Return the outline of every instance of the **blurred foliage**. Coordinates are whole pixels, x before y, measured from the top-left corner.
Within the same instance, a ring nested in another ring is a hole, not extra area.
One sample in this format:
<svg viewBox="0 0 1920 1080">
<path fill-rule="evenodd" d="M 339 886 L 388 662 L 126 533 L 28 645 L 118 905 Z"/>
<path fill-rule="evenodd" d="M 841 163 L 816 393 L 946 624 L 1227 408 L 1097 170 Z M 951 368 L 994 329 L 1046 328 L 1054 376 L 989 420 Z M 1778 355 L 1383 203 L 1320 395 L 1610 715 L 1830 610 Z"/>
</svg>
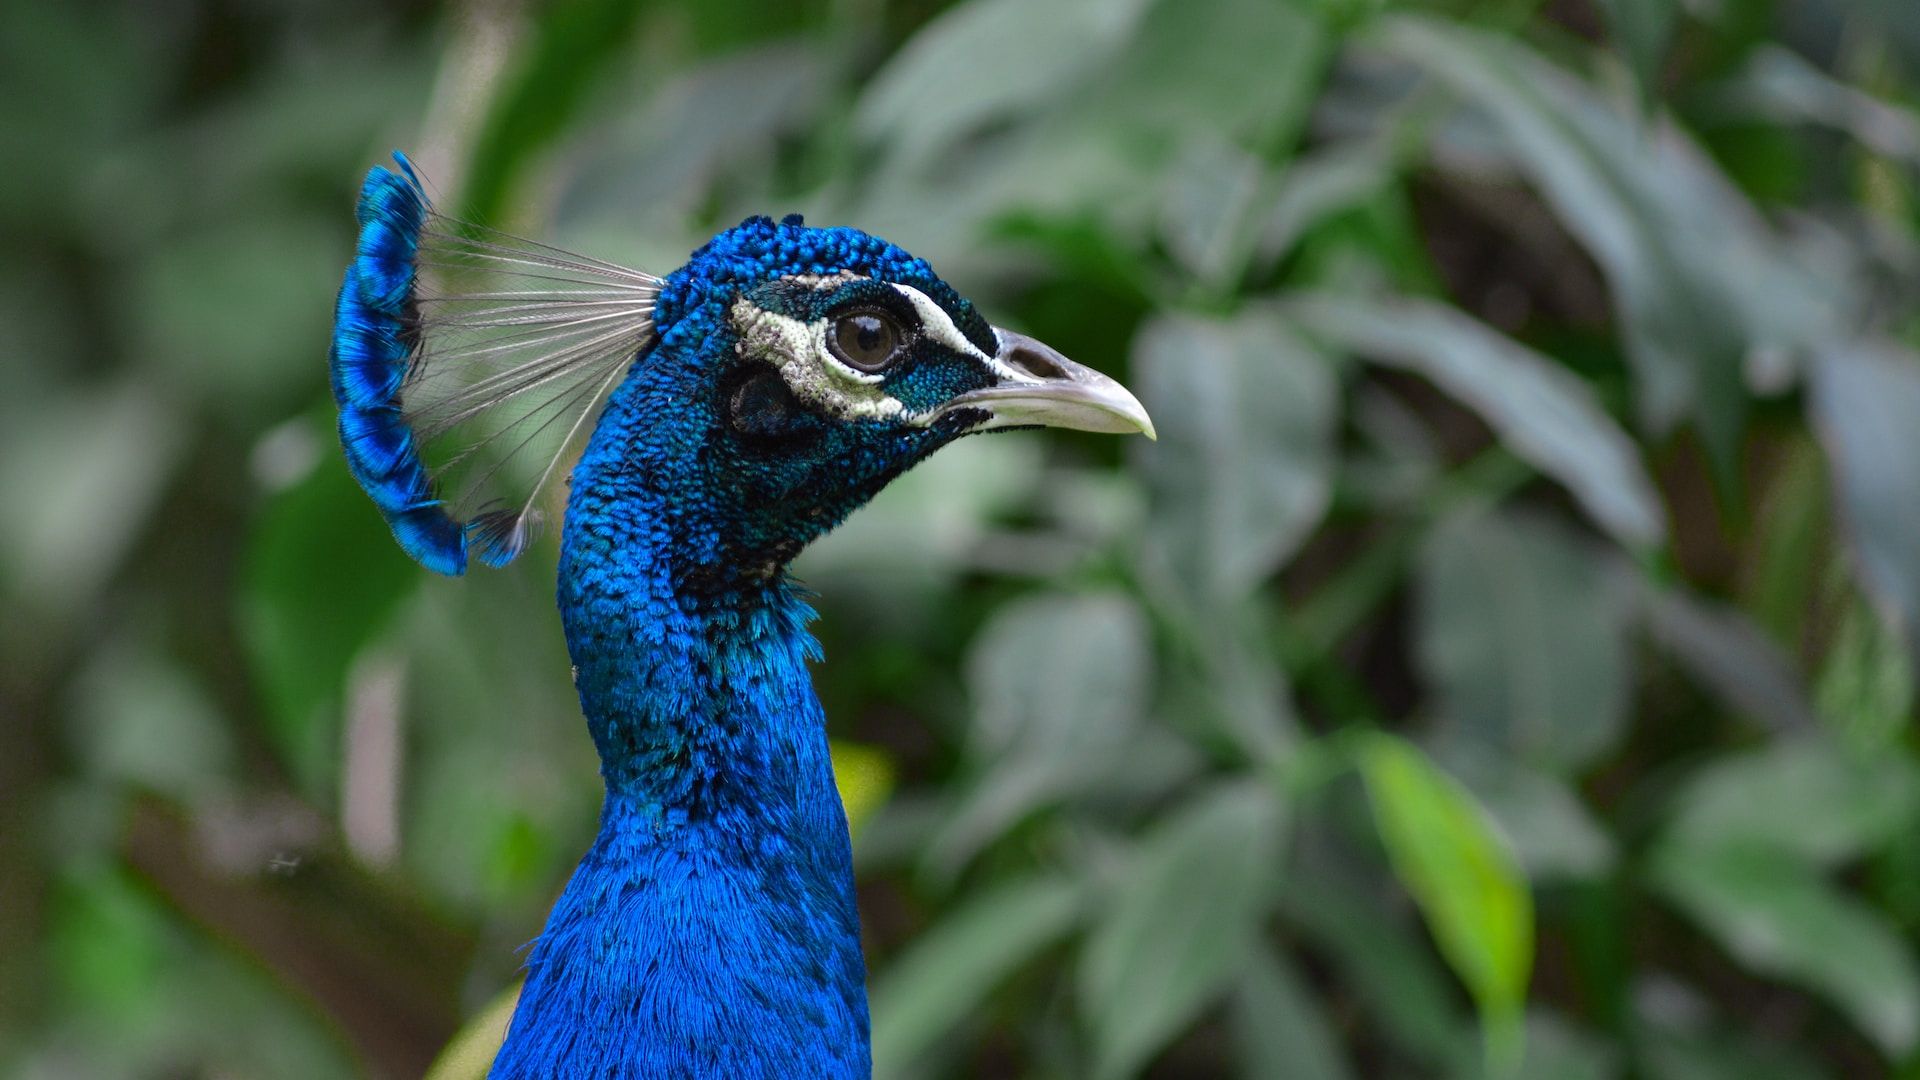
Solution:
<svg viewBox="0 0 1920 1080">
<path fill-rule="evenodd" d="M 0 1074 L 25 1077 L 415 1077 L 473 1017 L 438 1076 L 484 1059 L 520 954 L 593 829 L 599 790 L 551 607 L 551 546 L 506 573 L 432 580 L 399 555 L 335 458 L 321 358 L 354 186 L 365 166 L 399 145 L 468 213 L 606 257 L 665 271 L 715 229 L 761 211 L 864 226 L 928 258 L 988 312 L 1136 385 L 1163 432 L 1159 444 L 1016 434 L 963 442 L 910 475 L 802 559 L 830 659 L 817 670 L 857 835 L 880 1076 L 1770 1078 L 1920 1076 L 1920 748 L 1912 731 L 1920 592 L 1920 6 L 1900 0 L 868 0 L 253 5 L 204 0 L 106 9 L 7 0 L 1 37 L 0 382 L 0 657 Z"/>
</svg>

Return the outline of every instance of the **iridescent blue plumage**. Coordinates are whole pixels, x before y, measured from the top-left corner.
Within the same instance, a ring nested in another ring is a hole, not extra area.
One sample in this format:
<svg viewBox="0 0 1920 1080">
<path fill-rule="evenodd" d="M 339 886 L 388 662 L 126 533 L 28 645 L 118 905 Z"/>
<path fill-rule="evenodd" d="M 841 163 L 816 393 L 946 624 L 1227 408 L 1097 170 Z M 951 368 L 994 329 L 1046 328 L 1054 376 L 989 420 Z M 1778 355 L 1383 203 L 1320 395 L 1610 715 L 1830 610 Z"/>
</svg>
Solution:
<svg viewBox="0 0 1920 1080">
<path fill-rule="evenodd" d="M 363 184 L 358 210 L 360 228 L 355 255 L 338 297 L 330 367 L 343 449 L 352 474 L 381 510 L 401 547 L 426 567 L 452 576 L 464 572 L 467 557 L 465 530 L 447 514 L 431 489 L 426 471 L 400 408 L 400 390 L 406 376 L 410 325 L 416 314 L 409 308 L 415 276 L 414 260 L 427 212 L 425 198 L 405 157 L 395 154 L 401 174 L 375 167 Z"/>
<path fill-rule="evenodd" d="M 867 1012 L 848 835 L 832 774 L 822 712 L 806 668 L 819 654 L 787 562 L 901 472 L 960 435 L 990 427 L 1039 424 L 1151 432 L 1143 411 L 1121 387 L 1028 339 L 991 327 L 922 260 L 861 231 L 755 218 L 716 236 L 665 281 L 549 249 L 489 241 L 462 250 L 597 282 L 599 291 L 562 289 L 542 301 L 519 289 L 486 291 L 465 317 L 416 314 L 418 306 L 476 300 L 422 289 L 417 275 L 434 221 L 414 179 L 376 169 L 363 192 L 361 245 L 341 297 L 333 375 L 348 463 L 414 557 L 443 573 L 461 571 L 469 535 L 486 535 L 494 553 L 517 551 L 521 514 L 460 522 L 434 498 L 420 449 L 423 438 L 563 376 L 581 376 L 582 390 L 553 396 L 578 430 L 607 393 L 569 486 L 556 594 L 579 696 L 607 786 L 600 831 L 531 950 L 521 1001 L 490 1075 L 497 1080 L 798 1077 L 855 1078 L 868 1075 Z M 408 400 L 434 357 L 489 358 L 502 341 L 532 354 L 454 391 L 451 407 Z M 499 330 L 493 344 L 442 353 L 429 340 L 446 329 Z"/>
</svg>

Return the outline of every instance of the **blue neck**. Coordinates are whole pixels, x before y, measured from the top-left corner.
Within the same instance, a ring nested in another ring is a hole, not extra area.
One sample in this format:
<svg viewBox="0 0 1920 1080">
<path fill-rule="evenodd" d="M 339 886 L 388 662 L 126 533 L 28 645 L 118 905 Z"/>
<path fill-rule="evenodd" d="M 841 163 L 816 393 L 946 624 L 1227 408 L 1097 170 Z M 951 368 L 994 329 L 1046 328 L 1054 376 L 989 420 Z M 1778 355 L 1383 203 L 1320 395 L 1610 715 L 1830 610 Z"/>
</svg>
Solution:
<svg viewBox="0 0 1920 1080">
<path fill-rule="evenodd" d="M 674 448 L 658 427 L 680 392 L 632 377 L 616 392 L 575 475 L 562 546 L 558 597 L 582 707 L 601 758 L 607 793 L 599 832 L 530 953 L 526 986 L 491 1077 L 501 1080 L 751 1077 L 865 1077 L 869 1073 L 867 1010 L 847 829 L 832 775 L 822 713 L 805 665 L 817 649 L 804 624 L 812 616 L 776 564 L 738 566 L 723 515 L 684 497 L 698 453 Z"/>
</svg>

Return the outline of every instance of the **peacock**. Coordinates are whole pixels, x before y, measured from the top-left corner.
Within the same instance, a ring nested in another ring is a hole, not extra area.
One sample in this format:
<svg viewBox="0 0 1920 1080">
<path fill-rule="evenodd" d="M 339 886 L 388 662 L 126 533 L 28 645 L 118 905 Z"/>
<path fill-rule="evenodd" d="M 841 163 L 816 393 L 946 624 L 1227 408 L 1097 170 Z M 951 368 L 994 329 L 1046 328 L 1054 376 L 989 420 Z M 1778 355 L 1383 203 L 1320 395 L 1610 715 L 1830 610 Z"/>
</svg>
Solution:
<svg viewBox="0 0 1920 1080">
<path fill-rule="evenodd" d="M 358 246 L 338 297 L 330 365 L 345 461 L 409 556 L 442 575 L 511 562 L 536 535 L 543 491 L 575 450 L 560 533 L 557 600 L 581 710 L 600 758 L 605 794 L 598 832 L 527 955 L 525 985 L 490 1076 L 498 1080 L 868 1076 L 868 1016 L 848 832 L 808 663 L 820 658 L 805 592 L 786 571 L 794 556 L 907 469 L 965 433 L 1039 425 L 1154 436 L 1148 413 L 1123 386 L 1029 337 L 992 326 L 923 260 L 856 229 L 754 217 L 716 235 L 663 278 L 443 216 L 407 158 L 396 152 L 395 168 L 373 167 L 360 190 Z"/>
</svg>

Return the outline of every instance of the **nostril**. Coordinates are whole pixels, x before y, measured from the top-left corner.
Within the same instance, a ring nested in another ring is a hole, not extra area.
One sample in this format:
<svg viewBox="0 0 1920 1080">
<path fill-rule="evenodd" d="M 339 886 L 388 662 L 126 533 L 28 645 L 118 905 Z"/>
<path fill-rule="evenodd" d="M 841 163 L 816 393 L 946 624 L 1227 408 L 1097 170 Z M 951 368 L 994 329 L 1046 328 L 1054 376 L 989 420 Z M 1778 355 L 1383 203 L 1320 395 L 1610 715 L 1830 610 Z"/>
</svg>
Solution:
<svg viewBox="0 0 1920 1080">
<path fill-rule="evenodd" d="M 1021 343 L 1002 358 L 1010 367 L 1036 378 L 1055 380 L 1068 378 L 1067 372 L 1058 362 L 1043 351 Z"/>
</svg>

